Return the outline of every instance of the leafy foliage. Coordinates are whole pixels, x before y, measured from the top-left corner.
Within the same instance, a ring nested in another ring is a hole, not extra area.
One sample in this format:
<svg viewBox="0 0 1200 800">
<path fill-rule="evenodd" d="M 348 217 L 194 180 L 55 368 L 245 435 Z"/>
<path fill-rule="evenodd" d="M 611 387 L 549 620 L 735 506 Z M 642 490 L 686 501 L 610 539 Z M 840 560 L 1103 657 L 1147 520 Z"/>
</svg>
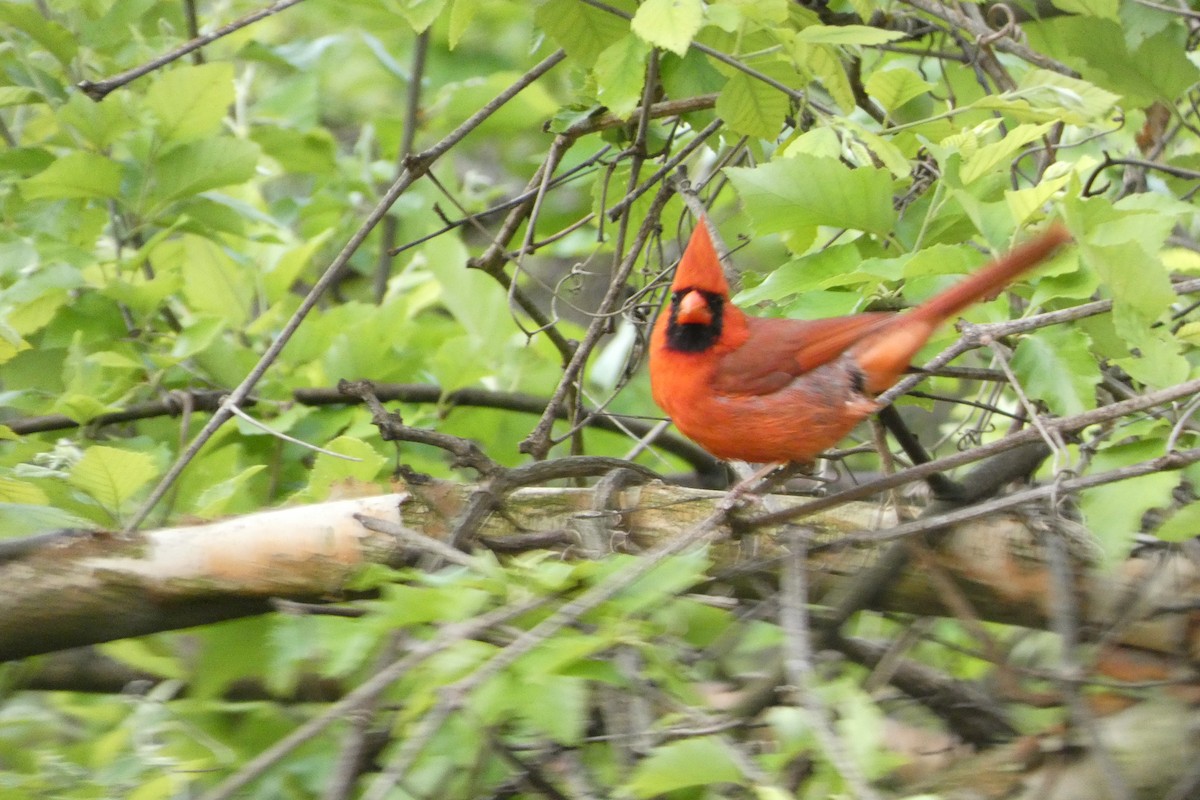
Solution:
<svg viewBox="0 0 1200 800">
<path fill-rule="evenodd" d="M 1153 3 L 1056 2 L 1054 13 L 1018 20 L 1021 33 L 955 30 L 958 17 L 852 2 L 808 5 L 777 0 L 547 0 L 536 4 L 433 0 L 295 5 L 91 100 L 78 86 L 143 64 L 187 40 L 189 3 L 0 1 L 0 216 L 0 534 L 16 536 L 57 527 L 123 527 L 202 425 L 189 409 L 91 428 L 103 415 L 199 389 L 231 390 L 246 379 L 347 243 L 366 237 L 254 387 L 251 414 L 291 441 L 240 418 L 221 427 L 195 456 L 152 519 L 202 519 L 387 487 L 394 463 L 360 408 L 304 406 L 293 392 L 355 378 L 552 396 L 579 340 L 596 349 L 570 396 L 618 413 L 655 415 L 636 355 L 685 204 L 674 192 L 652 200 L 681 159 L 726 236 L 753 234 L 739 254 L 745 302 L 763 313 L 822 316 L 919 301 L 1052 218 L 1065 219 L 1078 244 L 1000 300 L 968 311 L 970 322 L 994 322 L 1108 300 L 1112 310 L 1066 325 L 1016 333 L 969 364 L 1010 370 L 1037 411 L 1063 417 L 1196 378 L 1197 323 L 1178 281 L 1197 274 L 1195 61 L 1187 19 Z M 363 576 L 362 619 L 272 616 L 105 647 L 112 659 L 165 680 L 144 696 L 16 695 L 0 706 L 0 784 L 6 797 L 195 797 L 315 714 L 308 706 L 235 699 L 239 681 L 252 680 L 274 699 L 296 693 L 315 675 L 346 690 L 365 680 L 393 648 L 435 640 L 446 627 L 525 600 L 541 603 L 508 624 L 450 641 L 388 688 L 386 724 L 396 738 L 374 757 L 388 764 L 438 705 L 550 612 L 628 566 L 622 557 L 568 563 L 540 553 L 438 571 Z M 520 782 L 578 771 L 606 797 L 831 796 L 852 790 L 803 709 L 787 702 L 725 728 L 715 686 L 744 686 L 783 637 L 777 625 L 684 595 L 707 581 L 705 554 L 677 557 L 471 690 L 410 763 L 403 796 L 473 797 L 532 791 Z M 1157 513 L 1167 542 L 1195 536 L 1196 506 L 1180 506 L 1196 468 L 1088 489 L 1077 508 L 1112 563 Z M 1167 422 L 1132 418 L 1062 443 L 1044 478 L 1103 473 L 1197 444 L 1186 413 Z M 880 708 L 847 666 L 818 687 L 857 768 L 877 780 L 895 765 L 879 738 Z M 504 411 L 403 405 L 405 422 L 475 439 L 497 462 L 516 465 L 531 420 Z M 942 413 L 927 440 L 991 441 L 998 416 L 1027 413 L 1013 397 L 940 376 L 935 394 L 976 402 Z M 252 787 L 246 797 L 319 797 L 336 769 L 333 738 L 315 738 Z M 566 59 L 457 140 L 450 133 L 559 47 Z M 571 434 L 561 425 L 553 452 L 624 456 L 632 443 L 612 433 Z M 651 232 L 631 281 L 605 309 L 598 300 L 646 221 Z M 643 727 L 612 739 L 594 732 L 623 694 L 636 698 Z M 401 461 L 440 478 L 461 474 L 437 450 L 404 444 Z M 372 231 L 360 225 L 407 167 L 414 179 Z M 923 657 L 970 678 L 986 663 L 949 649 Z M 682 459 L 651 449 L 637 460 L 664 473 L 684 467 Z M 255 8 L 241 1 L 217 5 L 204 31 Z M 597 309 L 620 331 L 599 343 L 584 334 Z M 18 432 L 40 414 L 66 417 L 59 430 Z M 871 618 L 865 633 L 892 636 L 891 622 Z M 517 254 L 490 268 L 489 246 Z M 510 239 L 492 242 L 514 206 Z"/>
</svg>

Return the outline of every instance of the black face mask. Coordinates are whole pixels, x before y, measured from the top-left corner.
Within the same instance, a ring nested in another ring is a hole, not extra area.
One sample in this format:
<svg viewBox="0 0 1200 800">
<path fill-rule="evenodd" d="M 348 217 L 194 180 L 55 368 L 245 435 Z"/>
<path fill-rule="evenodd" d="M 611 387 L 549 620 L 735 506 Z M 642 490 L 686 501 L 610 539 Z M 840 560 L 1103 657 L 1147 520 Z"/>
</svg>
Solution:
<svg viewBox="0 0 1200 800">
<path fill-rule="evenodd" d="M 702 352 L 712 347 L 721 336 L 723 320 L 724 298 L 719 294 L 701 290 L 683 289 L 673 293 L 669 313 L 669 319 L 666 336 L 667 348 L 681 352 Z M 677 322 L 679 307 L 683 297 L 692 291 L 698 291 L 705 299 L 712 314 L 712 321 L 707 324 L 682 324 Z"/>
</svg>

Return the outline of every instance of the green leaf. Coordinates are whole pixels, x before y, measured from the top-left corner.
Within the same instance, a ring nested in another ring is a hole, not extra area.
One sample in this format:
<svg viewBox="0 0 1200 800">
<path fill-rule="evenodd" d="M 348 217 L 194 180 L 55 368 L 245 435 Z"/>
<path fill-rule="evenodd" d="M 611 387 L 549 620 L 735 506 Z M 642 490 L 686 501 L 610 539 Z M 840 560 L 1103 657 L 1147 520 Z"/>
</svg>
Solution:
<svg viewBox="0 0 1200 800">
<path fill-rule="evenodd" d="M 153 252 L 178 261 L 183 279 L 183 293 L 195 313 L 223 318 L 228 325 L 239 326 L 248 319 L 253 298 L 251 275 L 234 263 L 225 250 L 213 241 L 193 235 L 185 235 L 179 239 L 166 241 Z"/>
<path fill-rule="evenodd" d="M 260 152 L 258 145 L 251 141 L 229 137 L 216 137 L 191 141 L 173 148 L 165 153 L 155 165 L 154 175 L 155 183 L 149 199 L 153 203 L 164 203 L 227 185 L 242 183 L 253 177 Z"/>
<path fill-rule="evenodd" d="M 1070 416 L 1096 407 L 1095 389 L 1102 378 L 1096 360 L 1091 353 L 1087 336 L 1077 329 L 1057 327 L 1040 330 L 1022 338 L 1012 357 L 1012 368 L 1029 399 L 1044 401 L 1052 412 L 1060 416 Z"/>
<path fill-rule="evenodd" d="M 789 108 L 789 99 L 778 90 L 741 72 L 736 72 L 729 78 L 718 97 L 716 104 L 716 113 L 737 133 L 772 140 L 778 135 Z"/>
<path fill-rule="evenodd" d="M 964 185 L 969 185 L 976 180 L 1001 168 L 1007 169 L 1007 163 L 1026 145 L 1042 136 L 1053 127 L 1053 123 L 1023 124 L 1012 129 L 999 141 L 980 147 L 977 152 L 965 159 L 960 172 L 960 179 Z"/>
<path fill-rule="evenodd" d="M 619 17 L 575 0 L 550 0 L 536 9 L 534 16 L 535 21 L 569 56 L 589 66 L 593 65 L 602 52 L 629 34 L 629 22 Z"/>
<path fill-rule="evenodd" d="M 905 38 L 908 34 L 901 31 L 888 30 L 868 26 L 851 24 L 842 26 L 834 25 L 813 25 L 800 30 L 796 35 L 796 40 L 816 44 L 843 45 L 877 45 Z"/>
<path fill-rule="evenodd" d="M 234 69 L 231 63 L 222 62 L 200 65 L 179 67 L 166 73 L 146 91 L 145 105 L 158 120 L 158 132 L 164 140 L 169 142 L 186 141 L 216 134 L 234 99 Z"/>
<path fill-rule="evenodd" d="M 0 538 L 15 538 L 53 530 L 70 529 L 89 529 L 94 527 L 92 523 L 68 511 L 44 505 L 46 499 L 37 504 L 28 503 L 0 502 L 0 530 L 3 534 Z"/>
<path fill-rule="evenodd" d="M 88 448 L 80 460 L 72 468 L 68 476 L 68 483 L 82 490 L 110 512 L 116 512 L 139 490 L 157 475 L 155 460 L 149 454 L 99 445 Z"/>
<path fill-rule="evenodd" d="M 1013 222 L 1019 225 L 1028 221 L 1036 214 L 1042 211 L 1048 201 L 1069 183 L 1072 179 L 1071 174 L 1064 174 L 1054 178 L 1045 178 L 1037 185 L 1017 190 L 1005 190 L 1005 200 L 1012 215 Z"/>
<path fill-rule="evenodd" d="M 1054 6 L 1070 14 L 1101 17 L 1115 21 L 1119 20 L 1118 12 L 1119 8 L 1119 0 L 1052 0 Z"/>
<path fill-rule="evenodd" d="M 1180 508 L 1170 515 L 1162 525 L 1157 529 L 1156 534 L 1160 540 L 1171 542 L 1180 542 L 1195 538 L 1200 535 L 1200 503 L 1193 503 Z"/>
<path fill-rule="evenodd" d="M 638 106 L 642 96 L 645 73 L 645 60 L 649 50 L 643 41 L 634 36 L 625 36 L 601 52 L 596 60 L 593 72 L 597 86 L 597 98 L 616 116 L 623 117 L 629 114 Z"/>
<path fill-rule="evenodd" d="M 342 435 L 325 445 L 323 448 L 358 460 L 351 461 L 322 453 L 317 454 L 305 496 L 317 500 L 325 500 L 339 483 L 368 482 L 375 480 L 387 464 L 387 458 L 375 448 L 360 439 Z"/>
<path fill-rule="evenodd" d="M 726 171 L 756 222 L 760 233 L 766 233 L 797 230 L 803 226 L 822 225 L 866 231 L 882 235 L 888 234 L 895 225 L 896 213 L 892 205 L 893 180 L 886 170 L 864 167 L 852 169 L 833 159 L 797 156 L 771 162 L 756 168 L 731 168 Z"/>
<path fill-rule="evenodd" d="M 13 86 L 4 86 L 0 88 L 0 107 L 9 107 L 43 102 L 42 96 L 31 89 Z"/>
<path fill-rule="evenodd" d="M 32 4 L 9 2 L 0 2 L 0 22 L 9 24 L 15 29 L 23 32 L 43 47 L 64 66 L 69 66 L 76 54 L 78 48 L 76 35 L 58 23 L 47 19 L 40 12 L 37 6 Z"/>
<path fill-rule="evenodd" d="M 516 691 L 517 695 L 524 694 L 524 701 L 517 704 L 521 716 L 548 735 L 551 740 L 561 745 L 570 746 L 578 745 L 584 736 L 588 720 L 588 701 L 589 695 L 587 682 L 579 678 L 560 675 L 542 675 L 529 676 Z"/>
<path fill-rule="evenodd" d="M 861 253 L 855 243 L 831 246 L 788 262 L 771 272 L 760 285 L 739 293 L 736 298 L 737 304 L 752 304 L 768 300 L 779 301 L 797 294 L 840 286 L 860 284 L 870 279 L 857 271 L 862 261 Z"/>
<path fill-rule="evenodd" d="M 233 498 L 244 490 L 245 484 L 254 476 L 266 469 L 266 465 L 258 464 L 248 467 L 232 477 L 209 486 L 200 494 L 191 512 L 195 517 L 202 519 L 213 519 L 221 516 L 226 513 L 226 509 Z"/>
<path fill-rule="evenodd" d="M 635 33 L 650 44 L 670 51 L 681 57 L 685 54 L 703 22 L 704 8 L 702 0 L 645 0 L 634 15 L 631 26 Z"/>
<path fill-rule="evenodd" d="M 401 13 L 408 21 L 414 32 L 421 33 L 429 28 L 445 7 L 447 0 L 399 0 L 399 8 Z"/>
<path fill-rule="evenodd" d="M 838 50 L 828 45 L 810 44 L 797 40 L 793 45 L 793 55 L 797 62 L 811 71 L 823 87 L 833 98 L 843 112 L 850 114 L 856 107 L 853 89 Z"/>
<path fill-rule="evenodd" d="M 739 783 L 743 777 L 727 748 L 716 737 L 699 737 L 677 741 L 658 747 L 634 769 L 628 788 L 637 797 L 648 798 L 687 787 L 711 785 L 717 783 Z"/>
<path fill-rule="evenodd" d="M 1015 92 L 1005 93 L 1006 97 L 1019 98 L 1027 101 L 1033 106 L 1056 112 L 1063 121 L 1075 124 L 1084 124 L 1095 121 L 1105 121 L 1109 113 L 1122 98 L 1118 95 L 1100 88 L 1093 83 L 1045 69 L 1034 69 L 1023 75 Z"/>
<path fill-rule="evenodd" d="M 1081 493 L 1080 506 L 1087 528 L 1096 536 L 1108 564 L 1115 564 L 1127 558 L 1135 535 L 1140 529 L 1143 516 L 1149 509 L 1168 507 L 1172 502 L 1172 493 L 1179 482 L 1179 475 L 1172 472 L 1159 472 L 1089 489 Z M 1163 441 L 1156 437 L 1143 437 L 1139 440 L 1102 449 L 1095 456 L 1090 466 L 1090 472 L 1099 473 L 1158 457 L 1163 454 Z"/>
<path fill-rule="evenodd" d="M 913 99 L 931 91 L 935 85 L 923 79 L 916 71 L 903 67 L 894 67 L 889 69 L 876 71 L 870 75 L 865 84 L 866 92 L 886 110 L 891 112 Z"/>
<path fill-rule="evenodd" d="M 97 199 L 119 197 L 122 174 L 122 167 L 104 156 L 83 151 L 76 151 L 57 159 L 46 169 L 34 176 L 19 182 L 22 194 L 28 200 L 45 199 L 86 198 Z"/>
</svg>

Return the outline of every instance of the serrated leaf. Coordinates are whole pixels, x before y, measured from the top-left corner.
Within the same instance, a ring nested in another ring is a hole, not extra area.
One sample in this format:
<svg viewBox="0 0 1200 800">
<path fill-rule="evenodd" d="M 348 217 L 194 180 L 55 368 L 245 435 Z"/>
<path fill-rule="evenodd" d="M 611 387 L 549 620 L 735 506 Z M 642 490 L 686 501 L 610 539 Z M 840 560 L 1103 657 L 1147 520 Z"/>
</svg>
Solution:
<svg viewBox="0 0 1200 800">
<path fill-rule="evenodd" d="M 194 313 L 223 319 L 227 324 L 240 327 L 249 317 L 253 294 L 252 276 L 236 265 L 225 251 L 215 242 L 198 236 L 188 235 L 164 243 L 154 251 L 168 258 L 178 259 L 183 280 L 183 292 Z"/>
<path fill-rule="evenodd" d="M 898 179 L 905 179 L 911 174 L 912 166 L 901 150 L 894 144 L 892 139 L 881 136 L 849 120 L 845 120 L 843 124 L 854 133 L 849 143 L 851 151 L 855 154 L 857 163 L 866 164 L 882 164 Z"/>
<path fill-rule="evenodd" d="M 1074 124 L 1082 124 L 1106 118 L 1109 113 L 1121 99 L 1120 95 L 1105 90 L 1087 81 L 1044 69 L 1034 69 L 1023 75 L 1016 91 L 1004 95 L 1025 100 L 1035 106 L 1057 113 L 1062 121 Z"/>
<path fill-rule="evenodd" d="M 796 40 L 816 44 L 843 45 L 876 45 L 898 40 L 908 35 L 901 31 L 888 30 L 868 26 L 851 24 L 842 26 L 838 25 L 813 25 L 805 28 L 796 33 Z"/>
<path fill-rule="evenodd" d="M 157 470 L 153 457 L 144 453 L 97 445 L 88 449 L 80 460 L 72 468 L 67 479 L 69 484 L 82 490 L 103 507 L 111 512 L 118 512 L 124 503 L 156 476 Z"/>
<path fill-rule="evenodd" d="M 755 168 L 731 168 L 726 171 L 746 204 L 761 233 L 788 231 L 811 225 L 826 225 L 865 231 L 885 235 L 894 227 L 896 216 L 892 203 L 893 180 L 886 170 L 864 167 L 850 169 L 836 160 L 805 156 L 777 160 Z"/>
<path fill-rule="evenodd" d="M 1012 357 L 1012 368 L 1025 392 L 1031 399 L 1042 401 L 1056 414 L 1064 418 L 1096 407 L 1095 388 L 1101 378 L 1096 360 L 1091 354 L 1087 337 L 1081 330 L 1055 327 L 1041 330 L 1022 338 Z"/>
<path fill-rule="evenodd" d="M 639 6 L 630 26 L 636 34 L 652 45 L 668 50 L 680 56 L 685 54 L 703 22 L 704 9 L 702 0 L 646 0 Z"/>
<path fill-rule="evenodd" d="M 1066 174 L 1053 178 L 1048 178 L 1036 185 L 1022 189 L 1005 191 L 1005 200 L 1012 215 L 1013 222 L 1018 225 L 1022 224 L 1041 211 L 1047 202 L 1072 179 L 1073 175 Z"/>
<path fill-rule="evenodd" d="M 789 108 L 789 99 L 778 90 L 741 72 L 736 72 L 728 80 L 718 97 L 715 111 L 736 133 L 767 139 L 774 139 L 779 133 Z"/>
<path fill-rule="evenodd" d="M 650 50 L 640 38 L 628 34 L 602 51 L 596 59 L 593 71 L 597 87 L 597 97 L 615 116 L 624 117 L 629 114 L 638 106 L 642 96 L 645 73 L 645 58 Z"/>
<path fill-rule="evenodd" d="M 185 141 L 211 135 L 218 130 L 234 98 L 234 69 L 232 63 L 223 62 L 180 67 L 166 73 L 150 87 L 146 94 L 145 105 L 158 120 L 158 132 L 165 141 Z"/>
<path fill-rule="evenodd" d="M 906 68 L 900 67 L 873 72 L 866 81 L 865 88 L 868 94 L 886 110 L 891 112 L 913 99 L 927 93 L 934 88 L 934 84 L 924 80 L 917 72 Z"/>
<path fill-rule="evenodd" d="M 1134 380 L 1155 388 L 1166 388 L 1186 380 L 1191 368 L 1187 359 L 1180 351 L 1180 342 L 1163 328 L 1146 325 L 1140 318 L 1123 312 L 1120 307 L 1114 307 L 1113 319 L 1115 328 L 1130 348 L 1131 356 L 1112 359 L 1113 363 L 1127 372 Z"/>
<path fill-rule="evenodd" d="M 48 503 L 48 497 L 42 488 L 33 483 L 3 476 L 0 476 L 0 502 L 7 504 L 19 504 L 42 505 Z"/>
<path fill-rule="evenodd" d="M 742 775 L 726 747 L 716 737 L 700 737 L 681 740 L 657 747 L 650 755 L 638 764 L 627 787 L 637 797 L 647 798 L 688 787 L 740 781 Z"/>
<path fill-rule="evenodd" d="M 798 41 L 793 43 L 793 55 L 797 62 L 810 70 L 825 90 L 831 95 L 842 111 L 848 114 L 852 112 L 856 105 L 852 87 L 837 49 L 829 45 L 813 44 Z"/>
<path fill-rule="evenodd" d="M 630 29 L 629 23 L 617 16 L 573 0 L 550 0 L 537 8 L 534 16 L 535 22 L 562 48 L 573 58 L 588 66 L 592 65 L 602 52 L 628 34 Z"/>
<path fill-rule="evenodd" d="M 122 166 L 100 155 L 82 151 L 76 151 L 59 158 L 43 171 L 19 183 L 22 195 L 27 199 L 57 199 L 78 198 L 101 199 L 119 197 L 122 174 Z"/>
<path fill-rule="evenodd" d="M 960 171 L 960 179 L 964 185 L 969 185 L 976 180 L 993 172 L 1003 164 L 1009 161 L 1026 145 L 1042 136 L 1053 127 L 1053 122 L 1040 124 L 1022 124 L 1012 129 L 999 141 L 985 145 L 971 156 L 965 159 Z"/>
<path fill-rule="evenodd" d="M 1180 327 L 1175 336 L 1180 340 L 1193 345 L 1200 345 L 1200 322 L 1190 322 Z"/>
<path fill-rule="evenodd" d="M 244 182 L 253 177 L 260 152 L 258 145 L 251 141 L 229 137 L 215 137 L 191 141 L 173 148 L 163 155 L 155 165 L 155 182 L 151 196 L 151 202 L 165 203 L 212 189 Z"/>
</svg>

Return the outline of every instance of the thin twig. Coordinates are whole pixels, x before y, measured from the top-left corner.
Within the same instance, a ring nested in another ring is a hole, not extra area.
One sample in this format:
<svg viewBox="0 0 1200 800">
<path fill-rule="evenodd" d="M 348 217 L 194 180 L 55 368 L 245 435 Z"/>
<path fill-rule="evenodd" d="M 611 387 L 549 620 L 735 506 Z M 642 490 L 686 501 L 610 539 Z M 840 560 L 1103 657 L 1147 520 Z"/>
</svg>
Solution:
<svg viewBox="0 0 1200 800">
<path fill-rule="evenodd" d="M 393 180 L 399 179 L 404 169 L 405 162 L 413 153 L 420 110 L 422 84 L 427 57 L 430 30 L 426 29 L 415 37 L 406 99 L 401 141 L 398 152 Z M 380 252 L 374 280 L 374 300 L 377 305 L 381 304 L 385 296 L 394 258 L 393 252 L 398 225 L 398 220 L 393 214 L 384 218 L 380 246 Z"/>
<path fill-rule="evenodd" d="M 796 696 L 796 702 L 807 711 L 812 730 L 830 762 L 857 797 L 872 800 L 879 797 L 869 784 L 859 766 L 851 757 L 844 743 L 835 731 L 828 711 L 814 690 L 809 679 L 815 672 L 811 642 L 808 612 L 808 594 L 806 570 L 807 551 L 805 533 L 790 527 L 785 534 L 789 554 L 785 561 L 780 606 L 780 625 L 784 632 L 785 672 Z"/>
<path fill-rule="evenodd" d="M 452 644 L 472 637 L 490 628 L 508 621 L 538 607 L 546 602 L 543 597 L 495 609 L 471 620 L 447 625 L 429 640 L 417 643 L 404 655 L 365 681 L 343 698 L 247 763 L 218 786 L 201 796 L 199 800 L 231 800 L 245 787 L 297 748 L 314 739 L 328 727 L 372 702 L 375 696 L 422 661 L 443 651 Z"/>
<path fill-rule="evenodd" d="M 361 463 L 363 459 L 332 451 L 296 438 L 275 429 L 249 415 L 234 405 L 230 409 L 234 415 L 248 424 L 261 430 L 276 438 L 302 447 L 317 453 L 348 461 Z"/>
<path fill-rule="evenodd" d="M 652 232 L 659 224 L 659 215 L 673 191 L 668 183 L 664 183 L 660 187 L 632 244 L 614 274 L 583 339 L 565 368 L 556 390 L 534 430 L 520 443 L 519 450 L 529 453 L 539 460 L 545 458 L 550 448 L 550 432 L 569 389 L 581 372 L 588 357 L 607 327 L 607 314 L 612 310 L 624 289 L 625 283 L 641 251 Z"/>
<path fill-rule="evenodd" d="M 167 393 L 161 400 L 134 404 L 120 410 L 99 415 L 89 420 L 79 421 L 61 414 L 19 418 L 2 423 L 18 435 L 24 435 L 83 427 L 97 427 L 165 416 L 177 416 L 192 411 L 214 411 L 220 407 L 221 400 L 227 393 L 223 390 L 201 390 L 185 391 L 180 390 Z M 247 399 L 242 405 L 249 406 L 255 405 L 255 400 Z"/>
<path fill-rule="evenodd" d="M 270 6 L 251 13 L 235 21 L 216 29 L 210 33 L 194 38 L 190 41 L 140 66 L 106 79 L 98 81 L 80 81 L 76 86 L 93 100 L 98 102 L 102 100 L 111 92 L 165 65 L 238 30 L 297 4 L 303 0 L 279 0 Z"/>
<path fill-rule="evenodd" d="M 1003 497 L 903 524 L 881 531 L 864 530 L 852 532 L 820 545 L 821 549 L 860 544 L 885 542 L 935 530 L 992 515 L 1034 501 L 1050 500 L 1062 495 L 1159 472 L 1174 471 L 1200 461 L 1200 447 L 1188 450 L 1178 451 L 1097 474 L 1061 480 L 1054 483 L 1023 490 Z"/>
<path fill-rule="evenodd" d="M 229 407 L 241 404 L 257 384 L 324 294 L 336 281 L 350 259 L 400 196 L 440 157 L 514 97 L 563 60 L 566 54 L 560 49 L 527 72 L 435 145 L 417 156 L 407 158 L 404 174 L 395 182 L 319 278 L 250 372 L 230 394 L 185 451 L 175 462 L 125 528 L 127 532 L 136 529 L 145 519 L 207 442 L 232 415 Z"/>
<path fill-rule="evenodd" d="M 849 501 L 869 497 L 891 488 L 924 479 L 927 475 L 982 460 L 998 453 L 1041 440 L 1041 433 L 1033 429 L 1027 429 L 1012 434 L 989 444 L 904 470 L 892 475 L 821 498 L 817 498 L 795 508 L 737 521 L 748 528 L 783 524 Z M 1092 425 L 1106 422 L 1195 394 L 1200 391 L 1200 379 L 1194 379 L 1178 385 L 1105 406 L 1067 418 L 1043 420 L 1047 428 L 1062 433 L 1077 431 Z"/>
<path fill-rule="evenodd" d="M 729 511 L 725 507 L 719 507 L 711 514 L 678 537 L 664 543 L 574 599 L 562 605 L 543 621 L 521 634 L 489 661 L 465 677 L 444 689 L 438 702 L 421 720 L 363 796 L 363 800 L 383 800 L 408 771 L 433 735 L 474 689 L 509 667 L 519 658 L 618 593 L 642 578 L 667 558 L 700 544 L 713 535 Z"/>
<path fill-rule="evenodd" d="M 1044 541 L 1051 579 L 1049 602 L 1052 628 L 1060 640 L 1060 665 L 1058 682 L 1067 700 L 1071 718 L 1075 725 L 1084 729 L 1090 741 L 1090 751 L 1105 778 L 1103 789 L 1109 800 L 1132 800 L 1132 795 L 1099 732 L 1098 727 L 1080 692 L 1083 670 L 1078 658 L 1078 610 L 1071 567 L 1063 537 L 1056 531 L 1051 531 Z"/>
</svg>

